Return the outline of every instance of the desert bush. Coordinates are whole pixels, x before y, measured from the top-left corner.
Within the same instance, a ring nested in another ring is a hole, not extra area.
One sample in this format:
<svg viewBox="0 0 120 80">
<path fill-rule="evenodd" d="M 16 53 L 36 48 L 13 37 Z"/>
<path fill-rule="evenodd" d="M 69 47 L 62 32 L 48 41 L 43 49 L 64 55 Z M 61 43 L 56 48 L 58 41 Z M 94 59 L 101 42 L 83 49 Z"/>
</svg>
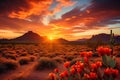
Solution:
<svg viewBox="0 0 120 80">
<path fill-rule="evenodd" d="M 91 56 L 95 57 L 99 57 L 97 53 L 95 53 Z"/>
<path fill-rule="evenodd" d="M 77 62 L 77 61 L 81 61 L 81 59 L 80 58 L 76 58 L 72 60 L 70 64 L 71 66 Z"/>
<path fill-rule="evenodd" d="M 49 53 L 44 56 L 52 58 L 58 56 L 54 53 Z"/>
<path fill-rule="evenodd" d="M 67 55 L 69 54 L 65 55 L 64 58 L 68 61 L 70 61 L 75 58 L 74 57 L 73 55 Z"/>
<path fill-rule="evenodd" d="M 8 53 L 3 56 L 6 58 L 8 58 L 16 60 L 17 54 L 12 54 Z"/>
<path fill-rule="evenodd" d="M 52 59 L 47 57 L 41 57 L 38 61 L 38 62 L 35 68 L 38 70 L 47 69 L 52 69 L 57 67 L 57 63 Z"/>
<path fill-rule="evenodd" d="M 10 59 L 1 58 L 0 61 L 0 73 L 10 70 L 13 70 L 19 67 L 19 63 L 17 61 Z"/>
<path fill-rule="evenodd" d="M 31 56 L 33 55 L 29 56 L 30 57 L 30 61 L 34 61 L 38 58 L 35 56 Z"/>
<path fill-rule="evenodd" d="M 21 53 L 20 56 L 27 56 L 28 54 L 24 52 L 25 53 Z"/>
<path fill-rule="evenodd" d="M 62 63 L 63 62 L 63 58 L 62 58 L 59 56 L 55 57 L 52 59 L 55 60 L 57 62 Z"/>
<path fill-rule="evenodd" d="M 30 61 L 30 57 L 20 57 L 19 61 L 20 65 L 24 65 L 29 63 Z"/>
<path fill-rule="evenodd" d="M 5 72 L 6 68 L 6 66 L 5 65 L 0 63 L 0 73 L 1 73 Z"/>
<path fill-rule="evenodd" d="M 7 70 L 10 70 L 15 69 L 19 66 L 18 62 L 14 60 L 9 59 L 3 62 L 5 63 L 2 63 L 6 66 Z"/>
<path fill-rule="evenodd" d="M 0 58 L 0 73 L 5 72 L 6 68 L 6 66 L 2 63 L 7 60 L 4 58 Z"/>
</svg>

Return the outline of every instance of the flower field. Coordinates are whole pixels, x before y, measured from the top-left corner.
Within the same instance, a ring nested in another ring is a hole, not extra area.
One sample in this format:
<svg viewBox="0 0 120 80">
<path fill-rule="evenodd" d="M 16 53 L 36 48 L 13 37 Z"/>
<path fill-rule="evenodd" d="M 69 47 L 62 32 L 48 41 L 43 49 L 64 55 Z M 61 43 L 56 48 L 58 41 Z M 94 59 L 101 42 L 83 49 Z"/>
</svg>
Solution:
<svg viewBox="0 0 120 80">
<path fill-rule="evenodd" d="M 102 47 L 98 47 L 95 52 L 92 48 L 85 45 L 73 45 L 59 44 L 55 45 L 55 44 L 50 45 L 46 44 L 43 45 L 43 44 L 18 44 L 1 44 L 0 47 L 0 76 L 1 80 L 9 80 L 7 79 L 14 80 L 110 80 L 107 78 L 111 78 L 112 76 L 112 80 L 119 80 L 119 76 L 120 64 L 119 59 L 120 61 L 119 51 L 120 53 L 120 47 L 119 45 L 115 45 L 113 48 L 114 51 L 112 55 L 110 52 L 111 52 L 109 45 L 105 45 Z"/>
</svg>

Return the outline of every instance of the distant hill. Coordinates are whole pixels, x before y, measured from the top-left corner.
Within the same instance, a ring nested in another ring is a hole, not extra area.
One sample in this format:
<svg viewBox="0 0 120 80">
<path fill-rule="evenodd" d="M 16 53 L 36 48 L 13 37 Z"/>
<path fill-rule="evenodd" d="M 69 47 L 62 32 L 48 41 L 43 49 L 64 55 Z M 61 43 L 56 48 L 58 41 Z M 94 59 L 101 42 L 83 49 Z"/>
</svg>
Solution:
<svg viewBox="0 0 120 80">
<path fill-rule="evenodd" d="M 109 43 L 111 35 L 110 37 L 110 34 L 100 33 L 102 34 L 94 35 L 88 40 L 93 42 L 94 41 L 102 41 L 104 43 Z M 120 36 L 114 36 L 115 43 L 120 43 Z"/>
<path fill-rule="evenodd" d="M 0 43 L 39 43 L 46 42 L 48 40 L 47 37 L 40 36 L 40 35 L 31 31 L 28 31 L 28 32 L 19 37 L 12 39 L 0 39 Z M 89 41 L 90 42 L 96 42 L 96 41 L 105 43 L 109 43 L 110 39 L 110 34 L 109 34 L 101 33 L 103 34 L 94 35 L 89 39 L 84 39 L 86 38 L 76 40 L 74 41 L 69 41 L 62 38 L 56 39 L 55 38 L 54 42 L 62 43 L 73 44 L 84 44 Z M 114 38 L 116 43 L 119 43 L 120 45 L 120 36 L 115 36 Z"/>
<path fill-rule="evenodd" d="M 16 42 L 31 43 L 38 43 L 44 40 L 44 38 L 39 35 L 38 34 L 31 31 L 28 31 L 28 32 L 21 36 L 14 39 L 11 39 L 11 41 Z"/>
<path fill-rule="evenodd" d="M 36 33 L 32 32 L 33 31 L 28 31 L 28 32 L 19 37 L 12 39 L 8 40 L 6 39 L 1 39 L 0 41 L 4 43 L 39 43 L 44 41 L 44 37 L 42 37 Z"/>
<path fill-rule="evenodd" d="M 90 42 L 94 43 L 98 42 L 98 43 L 102 42 L 100 43 L 104 43 L 108 44 L 110 41 L 110 34 L 100 33 L 102 34 L 94 35 L 90 38 L 88 39 L 82 38 L 84 39 L 80 39 L 73 41 L 69 42 L 72 44 L 85 44 L 86 42 Z M 120 44 L 120 36 L 118 35 L 116 36 L 114 36 L 115 43 Z"/>
<path fill-rule="evenodd" d="M 65 39 L 61 38 L 57 39 L 56 39 L 53 41 L 60 43 L 69 43 L 69 41 Z"/>
</svg>

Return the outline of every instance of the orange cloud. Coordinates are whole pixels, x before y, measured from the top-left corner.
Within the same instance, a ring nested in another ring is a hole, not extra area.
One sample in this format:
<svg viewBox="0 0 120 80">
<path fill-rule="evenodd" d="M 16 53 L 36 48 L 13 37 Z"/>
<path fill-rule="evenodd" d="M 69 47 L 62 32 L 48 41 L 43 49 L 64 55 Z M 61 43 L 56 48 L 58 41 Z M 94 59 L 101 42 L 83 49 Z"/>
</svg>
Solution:
<svg viewBox="0 0 120 80">
<path fill-rule="evenodd" d="M 12 18 L 16 18 L 23 19 L 28 17 L 32 15 L 41 15 L 46 14 L 48 9 L 52 3 L 52 0 L 43 0 L 45 1 L 41 0 L 38 0 L 38 3 L 36 0 L 36 2 L 34 0 L 28 1 L 27 5 L 28 4 L 29 4 L 31 8 L 27 10 L 26 10 L 23 8 L 22 10 L 15 12 L 17 11 L 12 11 L 8 16 Z"/>
</svg>

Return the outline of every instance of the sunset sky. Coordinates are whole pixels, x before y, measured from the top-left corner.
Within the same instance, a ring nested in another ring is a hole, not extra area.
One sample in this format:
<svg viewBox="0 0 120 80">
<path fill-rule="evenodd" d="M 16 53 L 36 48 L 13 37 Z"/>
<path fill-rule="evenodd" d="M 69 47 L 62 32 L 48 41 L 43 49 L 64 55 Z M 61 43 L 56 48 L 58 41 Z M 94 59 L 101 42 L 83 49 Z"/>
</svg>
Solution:
<svg viewBox="0 0 120 80">
<path fill-rule="evenodd" d="M 110 33 L 111 28 L 115 34 L 120 35 L 120 0 L 0 0 L 0 38 L 14 38 L 22 35 L 28 31 L 32 31 L 37 33 L 42 36 L 45 36 L 55 38 L 63 38 L 69 40 L 74 40 L 84 38 L 89 38 L 93 35 L 101 33 Z"/>
</svg>

